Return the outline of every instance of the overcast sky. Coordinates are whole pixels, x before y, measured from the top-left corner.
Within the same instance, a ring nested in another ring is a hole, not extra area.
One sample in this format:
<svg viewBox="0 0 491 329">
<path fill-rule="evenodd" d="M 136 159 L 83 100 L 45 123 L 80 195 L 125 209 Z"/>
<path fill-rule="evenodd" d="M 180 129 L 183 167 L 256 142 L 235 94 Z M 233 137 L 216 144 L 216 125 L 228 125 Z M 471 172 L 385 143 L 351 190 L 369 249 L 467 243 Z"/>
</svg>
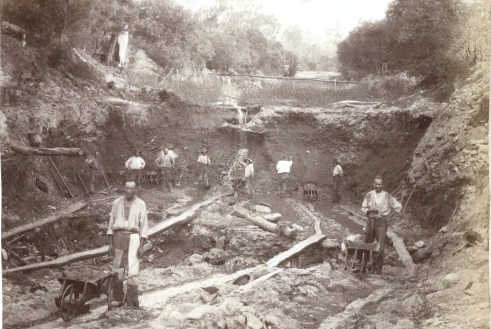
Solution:
<svg viewBox="0 0 491 329">
<path fill-rule="evenodd" d="M 383 18 L 388 5 L 392 0 L 283 0 L 250 0 L 252 4 L 257 5 L 263 8 L 265 13 L 275 16 L 282 25 L 299 25 L 313 36 L 324 37 L 326 29 L 330 29 L 336 27 L 340 28 L 340 32 L 345 35 L 362 21 L 373 20 L 377 20 Z M 197 9 L 204 5 L 214 4 L 214 0 L 174 0 L 190 9 Z"/>
</svg>

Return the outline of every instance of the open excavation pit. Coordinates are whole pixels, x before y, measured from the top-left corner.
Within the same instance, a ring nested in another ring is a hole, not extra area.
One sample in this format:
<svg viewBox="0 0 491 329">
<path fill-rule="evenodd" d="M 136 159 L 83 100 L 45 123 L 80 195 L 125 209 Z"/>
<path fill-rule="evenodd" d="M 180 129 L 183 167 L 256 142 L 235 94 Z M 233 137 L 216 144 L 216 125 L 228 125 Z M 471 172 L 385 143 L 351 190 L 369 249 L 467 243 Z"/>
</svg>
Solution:
<svg viewBox="0 0 491 329">
<path fill-rule="evenodd" d="M 75 253 L 95 249 L 99 257 L 71 264 L 63 264 L 66 271 L 76 271 L 78 266 L 110 271 L 110 259 L 105 254 L 105 229 L 112 197 L 121 194 L 119 171 L 131 149 L 138 146 L 152 171 L 153 159 L 161 145 L 170 144 L 179 155 L 180 186 L 171 194 L 162 191 L 158 186 L 146 184 L 140 194 L 147 204 L 151 226 L 155 228 L 186 213 L 202 200 L 212 200 L 151 238 L 153 248 L 144 257 L 140 281 L 142 311 L 124 309 L 106 312 L 104 297 L 91 302 L 91 313 L 74 318 L 72 324 L 79 328 L 116 325 L 131 328 L 145 320 L 144 327 L 197 328 L 322 328 L 324 319 L 338 315 L 343 323 L 352 317 L 342 313 L 349 304 L 363 298 L 374 298 L 371 293 L 384 285 L 383 279 L 369 277 L 362 281 L 342 269 L 344 263 L 339 249 L 342 239 L 351 234 L 361 234 L 361 227 L 342 206 L 360 203 L 364 192 L 369 190 L 373 176 L 380 173 L 386 180 L 388 190 L 395 189 L 408 167 L 413 152 L 433 117 L 437 107 L 425 104 L 415 109 L 384 107 L 380 104 L 338 103 L 327 109 L 308 109 L 284 107 L 255 107 L 241 125 L 236 109 L 201 108 L 175 101 L 141 103 L 111 99 L 106 100 L 111 104 L 110 117 L 100 135 L 90 139 L 79 137 L 66 140 L 66 135 L 74 135 L 68 130 L 55 133 L 48 138 L 51 145 L 69 146 L 79 141 L 86 147 L 100 150 L 108 179 L 113 187 L 105 190 L 102 183 L 97 187 L 105 193 L 97 196 L 105 200 L 91 203 L 80 212 L 28 234 L 15 243 L 29 246 L 41 236 L 50 237 L 42 246 L 34 245 L 40 257 L 57 257 L 54 262 Z M 7 269 L 3 282 L 9 293 L 4 298 L 4 324 L 6 328 L 17 328 L 32 324 L 39 328 L 55 328 L 62 324 L 53 298 L 59 294 L 60 286 L 56 279 L 62 271 L 46 269 L 19 276 L 15 269 Z M 293 156 L 296 184 L 312 182 L 319 187 L 319 200 L 309 205 L 303 200 L 300 187 L 283 199 L 277 199 L 275 165 L 281 155 Z M 254 193 L 250 201 L 244 194 L 236 198 L 229 195 L 231 187 L 225 175 L 237 151 L 246 147 L 255 167 Z M 202 146 L 208 147 L 213 166 L 211 191 L 204 192 L 197 189 L 195 161 Z M 346 179 L 341 207 L 331 205 L 331 169 L 333 157 L 343 165 Z M 270 230 L 258 227 L 257 222 L 245 217 L 262 218 L 266 215 L 255 210 L 264 203 L 282 218 L 277 222 L 266 225 Z M 83 167 L 82 159 L 75 158 L 70 162 L 59 157 L 53 159 L 62 173 Z M 83 195 L 83 188 L 74 181 L 67 180 L 76 198 Z M 282 253 L 305 242 L 309 246 L 282 257 Z M 387 272 L 394 277 L 403 269 L 399 266 L 389 266 Z M 53 192 L 57 189 L 47 177 L 42 177 Z M 33 164 L 41 172 L 45 163 L 36 160 Z M 62 232 L 76 230 L 79 234 L 68 236 Z M 21 320 L 16 315 L 20 312 L 27 314 Z M 357 324 L 369 320 L 359 318 Z"/>
</svg>

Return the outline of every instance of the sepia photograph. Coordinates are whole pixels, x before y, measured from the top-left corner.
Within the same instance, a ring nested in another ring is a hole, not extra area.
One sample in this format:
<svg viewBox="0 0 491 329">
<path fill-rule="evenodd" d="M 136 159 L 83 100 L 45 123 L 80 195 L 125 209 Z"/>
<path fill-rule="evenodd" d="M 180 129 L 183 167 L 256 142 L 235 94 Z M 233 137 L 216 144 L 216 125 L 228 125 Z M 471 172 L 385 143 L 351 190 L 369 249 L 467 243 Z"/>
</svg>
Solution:
<svg viewBox="0 0 491 329">
<path fill-rule="evenodd" d="M 489 248 L 490 244 L 489 111 L 491 44 L 491 0 L 1 0 L 0 5 L 0 138 L 2 307 L 2 329 L 114 328 L 151 329 L 490 329 Z"/>
</svg>

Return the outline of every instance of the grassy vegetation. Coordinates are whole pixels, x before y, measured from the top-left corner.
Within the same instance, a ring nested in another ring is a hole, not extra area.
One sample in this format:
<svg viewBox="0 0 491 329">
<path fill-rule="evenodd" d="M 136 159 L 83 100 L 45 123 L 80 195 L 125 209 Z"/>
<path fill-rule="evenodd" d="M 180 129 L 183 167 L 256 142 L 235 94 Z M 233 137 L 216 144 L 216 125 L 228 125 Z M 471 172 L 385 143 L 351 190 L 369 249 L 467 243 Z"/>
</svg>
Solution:
<svg viewBox="0 0 491 329">
<path fill-rule="evenodd" d="M 238 104 L 286 105 L 302 107 L 324 107 L 329 105 L 329 104 L 345 100 L 366 101 L 391 101 L 406 95 L 414 93 L 415 89 L 414 85 L 403 78 L 397 76 L 395 77 L 373 78 L 369 80 L 365 80 L 357 84 L 342 84 L 338 83 L 334 87 L 334 83 L 318 82 L 314 81 L 284 80 L 277 82 L 271 82 L 263 83 L 261 88 L 251 88 L 243 90 Z"/>
</svg>

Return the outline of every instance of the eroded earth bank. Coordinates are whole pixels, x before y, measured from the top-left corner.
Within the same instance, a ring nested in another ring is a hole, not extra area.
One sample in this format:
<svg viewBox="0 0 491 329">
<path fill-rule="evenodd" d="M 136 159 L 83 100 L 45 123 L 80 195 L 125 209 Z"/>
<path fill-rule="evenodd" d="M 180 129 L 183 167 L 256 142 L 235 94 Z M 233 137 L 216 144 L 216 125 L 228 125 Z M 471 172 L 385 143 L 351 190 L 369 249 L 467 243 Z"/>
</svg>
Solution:
<svg viewBox="0 0 491 329">
<path fill-rule="evenodd" d="M 180 182 L 171 194 L 152 182 L 145 182 L 138 195 L 147 203 L 151 227 L 190 215 L 184 220 L 151 236 L 152 248 L 142 257 L 140 310 L 123 307 L 107 311 L 105 294 L 90 301 L 90 312 L 76 316 L 69 324 L 73 328 L 323 328 L 489 328 L 488 241 L 489 218 L 488 149 L 489 67 L 477 67 L 462 87 L 456 90 L 448 103 L 436 103 L 417 95 L 387 103 L 341 101 L 324 108 L 251 105 L 246 120 L 241 125 L 235 106 L 198 106 L 182 100 L 173 94 L 127 85 L 123 74 L 86 59 L 77 63 L 84 66 L 84 78 L 74 75 L 80 68 L 38 70 L 33 64 L 36 53 L 21 49 L 6 36 L 2 61 L 5 74 L 13 76 L 23 69 L 33 73 L 2 107 L 2 244 L 9 257 L 3 261 L 3 324 L 5 328 L 58 328 L 66 326 L 53 299 L 61 293 L 58 278 L 68 273 L 109 272 L 111 260 L 104 252 L 96 257 L 38 270 L 18 270 L 37 262 L 52 262 L 74 254 L 103 247 L 108 243 L 105 234 L 112 200 L 123 193 L 121 172 L 134 147 L 141 150 L 149 171 L 155 170 L 153 162 L 161 145 L 170 145 L 178 154 Z M 384 176 L 386 190 L 401 200 L 405 212 L 391 223 L 394 233 L 403 239 L 417 270 L 410 274 L 392 246 L 387 249 L 382 276 L 370 274 L 361 277 L 344 268 L 344 255 L 339 247 L 346 236 L 362 233 L 361 203 L 376 174 Z M 99 151 L 109 188 L 101 175 L 97 180 L 95 196 L 87 195 L 81 181 L 89 179 L 81 156 L 51 156 L 74 198 L 62 195 L 54 177 L 52 162 L 45 156 L 20 154 L 9 146 L 31 146 L 33 132 L 42 137 L 41 147 L 68 147 Z M 244 193 L 235 198 L 226 174 L 239 149 L 247 148 L 255 168 L 254 193 L 250 200 Z M 282 155 L 293 157 L 295 176 L 299 187 L 280 200 L 277 195 L 276 163 Z M 198 189 L 195 163 L 201 148 L 206 146 L 213 164 L 210 190 Z M 338 158 L 346 174 L 340 204 L 332 204 L 332 159 Z M 77 204 L 82 208 L 51 223 L 4 238 L 4 234 L 20 226 L 63 212 Z M 265 218 L 268 212 L 282 215 L 270 232 L 260 228 L 239 214 Z M 302 198 L 302 184 L 315 183 L 319 189 L 319 200 L 308 203 Z M 282 253 L 306 241 L 318 241 L 291 257 L 281 258 Z M 467 243 L 470 230 L 481 239 Z"/>
</svg>

